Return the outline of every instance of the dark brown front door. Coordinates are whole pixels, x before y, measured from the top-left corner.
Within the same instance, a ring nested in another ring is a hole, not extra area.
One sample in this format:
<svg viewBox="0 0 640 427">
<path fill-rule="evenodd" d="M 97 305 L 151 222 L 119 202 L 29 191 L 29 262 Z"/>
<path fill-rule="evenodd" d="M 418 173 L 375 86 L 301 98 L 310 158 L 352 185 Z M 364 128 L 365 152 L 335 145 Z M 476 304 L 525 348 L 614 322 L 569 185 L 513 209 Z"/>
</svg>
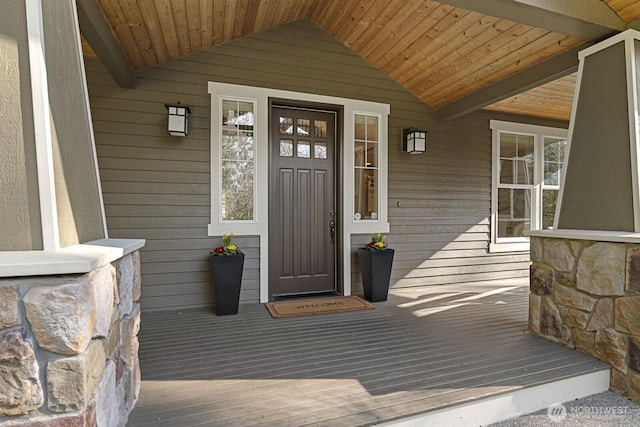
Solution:
<svg viewBox="0 0 640 427">
<path fill-rule="evenodd" d="M 334 174 L 336 113 L 330 112 L 273 106 L 271 112 L 270 134 L 269 213 L 269 297 L 297 294 L 307 294 L 336 291 L 335 259 L 336 248 L 335 239 L 335 183 Z"/>
</svg>

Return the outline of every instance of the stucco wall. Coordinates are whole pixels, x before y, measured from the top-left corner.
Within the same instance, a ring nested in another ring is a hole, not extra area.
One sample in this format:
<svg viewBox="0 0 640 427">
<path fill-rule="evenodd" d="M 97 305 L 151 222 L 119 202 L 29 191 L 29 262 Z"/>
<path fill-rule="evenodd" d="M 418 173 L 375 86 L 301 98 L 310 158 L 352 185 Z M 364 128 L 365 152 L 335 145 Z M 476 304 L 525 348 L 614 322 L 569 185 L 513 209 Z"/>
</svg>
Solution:
<svg viewBox="0 0 640 427">
<path fill-rule="evenodd" d="M 40 223 L 33 128 L 27 125 L 33 121 L 32 114 L 25 9 L 24 3 L 10 0 L 0 0 L 0 78 L 0 173 L 0 250 L 21 250 L 42 249 L 42 241 Z"/>
<path fill-rule="evenodd" d="M 107 237 L 104 234 L 98 183 L 95 171 L 95 162 L 90 115 L 84 83 L 83 63 L 79 47 L 79 31 L 75 24 L 75 15 L 74 2 L 68 1 L 43 2 L 46 59 L 52 120 L 53 150 L 55 173 L 55 183 L 61 246 L 63 247 Z"/>
<path fill-rule="evenodd" d="M 579 90 L 572 138 L 569 155 L 571 163 L 567 171 L 558 228 L 591 230 L 634 231 L 631 161 L 627 98 L 627 83 L 624 47 L 624 41 L 586 57 Z M 611 210 L 615 206 L 615 215 L 611 215 Z"/>
<path fill-rule="evenodd" d="M 98 179 L 96 175 L 94 147 L 88 106 L 79 36 L 75 14 L 75 2 L 68 0 L 42 3 L 45 40 L 45 56 L 51 114 L 52 142 L 57 211 L 60 236 L 60 246 L 64 247 L 105 237 Z M 0 139 L 2 146 L 0 157 L 0 250 L 43 250 L 34 128 L 33 106 L 26 13 L 24 2 L 0 0 L 0 110 Z"/>
</svg>

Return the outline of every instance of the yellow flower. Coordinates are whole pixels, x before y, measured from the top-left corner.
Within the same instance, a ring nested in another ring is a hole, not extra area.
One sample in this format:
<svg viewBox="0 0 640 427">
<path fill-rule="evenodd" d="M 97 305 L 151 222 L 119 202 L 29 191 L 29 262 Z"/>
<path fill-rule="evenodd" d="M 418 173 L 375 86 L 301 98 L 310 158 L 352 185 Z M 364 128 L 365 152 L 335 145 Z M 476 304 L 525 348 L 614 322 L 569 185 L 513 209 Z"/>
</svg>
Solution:
<svg viewBox="0 0 640 427">
<path fill-rule="evenodd" d="M 376 246 L 381 248 L 384 247 L 384 242 L 379 241 L 375 243 Z"/>
<path fill-rule="evenodd" d="M 238 248 L 237 247 L 236 245 L 228 245 L 227 248 L 228 249 L 232 251 L 234 251 Z"/>
</svg>

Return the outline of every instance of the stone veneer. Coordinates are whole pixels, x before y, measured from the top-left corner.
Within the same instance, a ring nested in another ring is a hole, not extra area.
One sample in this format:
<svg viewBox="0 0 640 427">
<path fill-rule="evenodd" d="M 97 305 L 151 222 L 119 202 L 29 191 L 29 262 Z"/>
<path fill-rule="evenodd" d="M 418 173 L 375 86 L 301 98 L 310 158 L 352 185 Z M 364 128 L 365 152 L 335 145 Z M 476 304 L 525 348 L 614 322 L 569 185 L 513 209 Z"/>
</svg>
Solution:
<svg viewBox="0 0 640 427">
<path fill-rule="evenodd" d="M 137 335 L 140 322 L 140 307 L 138 302 L 141 292 L 139 252 L 135 251 L 113 262 L 86 274 L 39 277 L 20 277 L 0 280 L 0 426 L 124 426 L 139 394 L 140 376 Z"/>
<path fill-rule="evenodd" d="M 540 237 L 531 237 L 531 264 L 529 311 L 529 328 L 532 333 L 577 349 L 611 364 L 611 389 L 640 403 L 640 244 L 619 243 Z"/>
</svg>

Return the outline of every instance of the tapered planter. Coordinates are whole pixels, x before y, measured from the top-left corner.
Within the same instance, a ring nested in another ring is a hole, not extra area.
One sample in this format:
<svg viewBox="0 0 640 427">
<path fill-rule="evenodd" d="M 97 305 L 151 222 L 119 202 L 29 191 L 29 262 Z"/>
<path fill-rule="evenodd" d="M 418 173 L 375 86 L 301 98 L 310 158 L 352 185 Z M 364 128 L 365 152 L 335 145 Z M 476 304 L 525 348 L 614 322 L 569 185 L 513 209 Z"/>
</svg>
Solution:
<svg viewBox="0 0 640 427">
<path fill-rule="evenodd" d="M 210 255 L 215 298 L 215 312 L 217 316 L 236 314 L 238 313 L 238 309 L 245 253 L 238 254 L 219 256 Z"/>
<path fill-rule="evenodd" d="M 370 250 L 359 247 L 358 252 L 360 265 L 365 299 L 372 302 L 379 302 L 387 300 L 389 286 L 394 254 L 394 249 L 378 250 Z"/>
</svg>

